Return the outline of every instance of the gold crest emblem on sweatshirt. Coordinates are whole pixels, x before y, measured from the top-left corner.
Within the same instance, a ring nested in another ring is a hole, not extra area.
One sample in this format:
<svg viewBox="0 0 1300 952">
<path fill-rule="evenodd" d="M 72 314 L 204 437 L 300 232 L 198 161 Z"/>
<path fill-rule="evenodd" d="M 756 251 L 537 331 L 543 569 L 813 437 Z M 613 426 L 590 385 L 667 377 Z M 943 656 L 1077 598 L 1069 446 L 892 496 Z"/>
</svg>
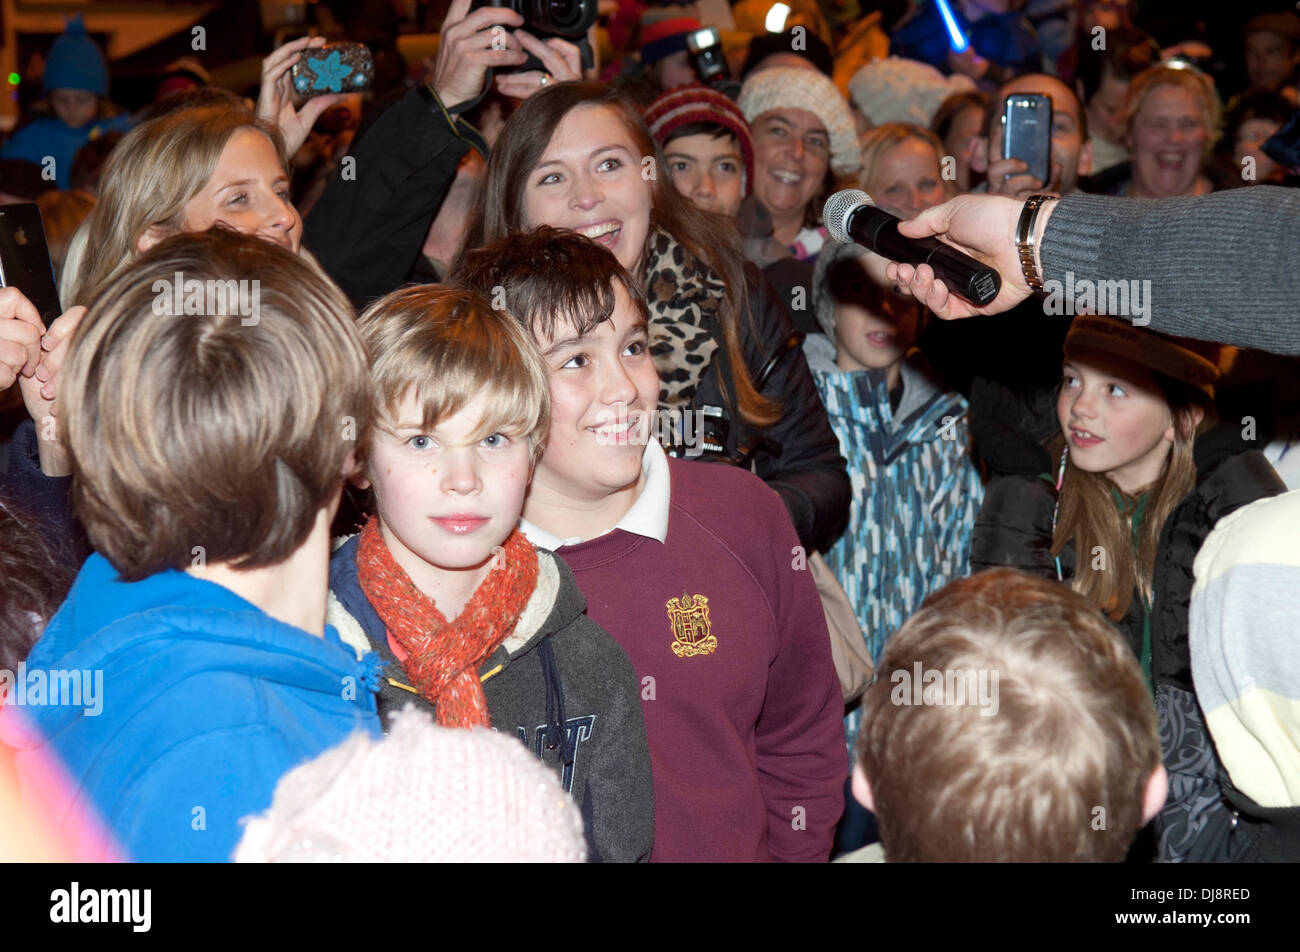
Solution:
<svg viewBox="0 0 1300 952">
<path fill-rule="evenodd" d="M 712 634 L 707 596 L 691 595 L 684 592 L 680 599 L 675 597 L 668 600 L 666 606 L 674 638 L 671 648 L 677 657 L 684 658 L 712 653 L 718 646 L 717 638 Z"/>
</svg>

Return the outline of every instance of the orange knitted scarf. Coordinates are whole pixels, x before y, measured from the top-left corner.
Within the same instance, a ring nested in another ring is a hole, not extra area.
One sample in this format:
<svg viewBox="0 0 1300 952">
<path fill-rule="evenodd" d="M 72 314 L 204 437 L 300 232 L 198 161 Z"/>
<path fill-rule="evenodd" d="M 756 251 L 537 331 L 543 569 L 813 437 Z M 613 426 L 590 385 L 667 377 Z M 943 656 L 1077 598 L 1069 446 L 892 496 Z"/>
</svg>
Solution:
<svg viewBox="0 0 1300 952">
<path fill-rule="evenodd" d="M 416 587 L 384 544 L 376 518 L 372 517 L 362 529 L 357 556 L 358 578 L 363 591 L 392 636 L 407 654 L 403 669 L 421 695 L 435 705 L 438 724 L 458 727 L 491 726 L 486 701 L 478 673 L 479 667 L 512 632 L 523 609 L 536 588 L 539 566 L 536 550 L 517 528 L 506 541 L 503 553 L 456 619 L 449 623 L 433 602 Z"/>
</svg>

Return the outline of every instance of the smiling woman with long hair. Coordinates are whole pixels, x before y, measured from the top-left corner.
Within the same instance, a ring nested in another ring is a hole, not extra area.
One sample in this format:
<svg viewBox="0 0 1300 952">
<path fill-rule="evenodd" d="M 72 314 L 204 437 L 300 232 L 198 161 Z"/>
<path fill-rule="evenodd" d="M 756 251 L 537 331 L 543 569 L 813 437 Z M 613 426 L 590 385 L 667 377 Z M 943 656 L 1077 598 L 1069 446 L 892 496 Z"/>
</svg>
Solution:
<svg viewBox="0 0 1300 952">
<path fill-rule="evenodd" d="M 698 411 L 706 405 L 724 408 L 730 420 L 726 454 L 749 465 L 782 496 L 804 544 L 821 550 L 842 531 L 848 508 L 849 484 L 837 443 L 801 352 L 792 344 L 793 330 L 779 300 L 753 267 L 745 264 L 738 233 L 729 221 L 696 208 L 673 187 L 659 150 L 636 108 L 618 90 L 598 83 L 574 82 L 553 86 L 524 102 L 507 123 L 493 151 L 464 245 L 467 250 L 542 224 L 574 230 L 611 249 L 622 265 L 643 284 L 650 308 L 652 352 L 660 377 L 660 411 Z"/>
</svg>

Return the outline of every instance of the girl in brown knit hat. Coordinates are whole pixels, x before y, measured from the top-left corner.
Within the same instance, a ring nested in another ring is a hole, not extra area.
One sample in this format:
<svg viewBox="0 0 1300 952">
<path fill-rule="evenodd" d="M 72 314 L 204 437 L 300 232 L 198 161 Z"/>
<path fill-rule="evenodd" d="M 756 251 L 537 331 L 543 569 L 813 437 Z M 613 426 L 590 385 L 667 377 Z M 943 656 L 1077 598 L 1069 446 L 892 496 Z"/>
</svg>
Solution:
<svg viewBox="0 0 1300 952">
<path fill-rule="evenodd" d="M 1217 780 L 1218 760 L 1206 733 L 1192 683 L 1187 638 L 1193 563 L 1203 541 L 1219 520 L 1249 502 L 1284 491 L 1284 485 L 1258 450 L 1216 452 L 1228 423 L 1212 439 L 1203 439 L 1214 422 L 1214 395 L 1222 358 L 1220 346 L 1155 333 L 1117 317 L 1079 316 L 1069 331 L 1056 407 L 1058 430 L 1034 465 L 1026 465 L 1031 438 L 1020 435 L 1024 455 L 1011 452 L 1011 427 L 999 435 L 992 421 L 975 428 L 978 448 L 994 470 L 972 543 L 972 569 L 1010 563 L 1066 582 L 1104 612 L 1126 637 L 1152 687 L 1170 783 L 1169 800 L 1154 822 L 1159 860 L 1210 860 L 1215 847 L 1202 834 L 1224 807 Z"/>
</svg>

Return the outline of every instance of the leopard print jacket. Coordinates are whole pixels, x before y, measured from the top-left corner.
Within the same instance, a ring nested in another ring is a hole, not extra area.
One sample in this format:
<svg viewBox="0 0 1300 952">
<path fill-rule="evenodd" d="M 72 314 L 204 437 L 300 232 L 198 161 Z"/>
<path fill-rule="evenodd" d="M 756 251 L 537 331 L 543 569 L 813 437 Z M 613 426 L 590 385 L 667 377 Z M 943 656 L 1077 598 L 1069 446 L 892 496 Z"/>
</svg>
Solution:
<svg viewBox="0 0 1300 952">
<path fill-rule="evenodd" d="M 655 229 L 650 237 L 647 252 L 646 286 L 650 313 L 650 352 L 660 377 L 659 409 L 686 409 L 692 405 L 701 379 L 712 362 L 719 345 L 715 336 L 718 310 L 725 302 L 725 286 L 720 277 L 710 270 L 675 239 L 662 229 Z"/>
</svg>

